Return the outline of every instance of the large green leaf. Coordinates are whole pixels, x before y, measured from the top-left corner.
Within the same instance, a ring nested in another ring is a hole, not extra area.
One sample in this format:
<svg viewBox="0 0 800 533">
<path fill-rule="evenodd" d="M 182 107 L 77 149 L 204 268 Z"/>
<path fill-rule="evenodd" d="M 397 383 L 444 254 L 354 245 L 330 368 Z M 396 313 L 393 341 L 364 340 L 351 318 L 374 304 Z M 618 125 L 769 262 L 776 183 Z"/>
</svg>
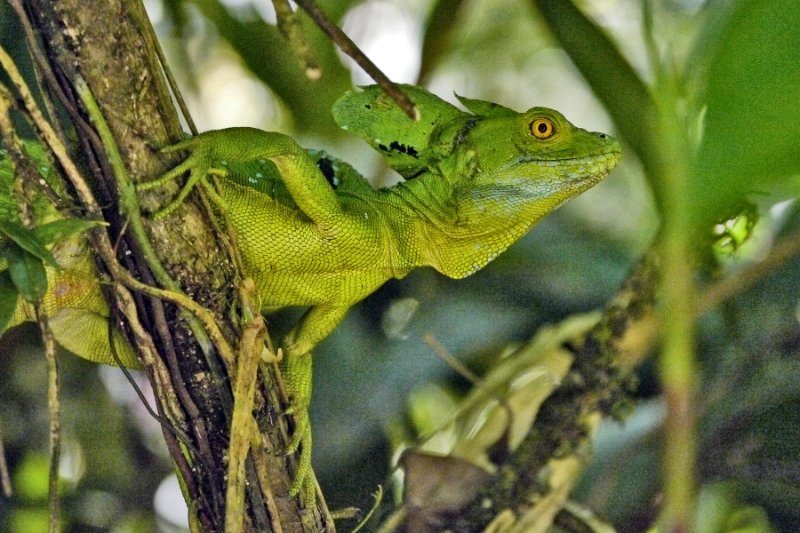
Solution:
<svg viewBox="0 0 800 533">
<path fill-rule="evenodd" d="M 706 106 L 704 135 L 694 168 L 692 199 L 697 217 L 714 215 L 746 194 L 775 193 L 795 197 L 800 196 L 800 62 L 800 12 L 796 0 L 749 0 L 734 3 L 728 16 L 716 31 L 699 40 L 697 46 L 711 51 L 703 100 Z"/>
</svg>

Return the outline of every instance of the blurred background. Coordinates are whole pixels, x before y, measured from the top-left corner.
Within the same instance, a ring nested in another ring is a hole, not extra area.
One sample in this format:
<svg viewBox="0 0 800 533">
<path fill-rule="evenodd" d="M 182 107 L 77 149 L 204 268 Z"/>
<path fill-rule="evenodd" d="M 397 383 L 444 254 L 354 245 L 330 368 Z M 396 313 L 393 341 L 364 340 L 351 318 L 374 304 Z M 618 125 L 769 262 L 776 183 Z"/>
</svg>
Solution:
<svg viewBox="0 0 800 533">
<path fill-rule="evenodd" d="M 357 307 L 315 353 L 313 416 L 315 468 L 331 508 L 371 506 L 371 493 L 388 479 L 393 446 L 407 430 L 410 409 L 449 412 L 455 399 L 469 387 L 421 339 L 428 333 L 478 373 L 486 369 L 505 346 L 531 338 L 539 326 L 602 307 L 656 235 L 664 205 L 658 201 L 659 177 L 647 174 L 647 154 L 619 123 L 626 106 L 604 107 L 603 89 L 577 67 L 556 40 L 534 2 L 519 0 L 331 0 L 318 3 L 393 81 L 420 84 L 455 104 L 454 93 L 522 110 L 535 106 L 555 107 L 577 126 L 618 136 L 626 149 L 622 164 L 608 179 L 555 212 L 488 267 L 467 279 L 454 281 L 426 269 L 389 283 Z M 666 63 L 688 120 L 701 132 L 705 118 L 722 133 L 691 138 L 681 156 L 703 185 L 688 216 L 719 221 L 718 233 L 736 233 L 743 245 L 706 245 L 699 277 L 703 285 L 764 259 L 777 241 L 799 235 L 800 156 L 784 140 L 797 144 L 800 44 L 779 24 L 767 24 L 744 45 L 734 39 L 746 14 L 799 23 L 795 2 L 670 0 L 652 1 L 649 19 L 640 0 L 598 0 L 575 3 L 606 34 L 645 84 L 662 88 Z M 727 531 L 724 520 L 741 520 L 788 533 L 800 525 L 800 263 L 796 257 L 701 319 L 698 329 L 700 524 L 704 531 Z M 371 82 L 306 23 L 323 78 L 312 83 L 274 25 L 276 17 L 268 0 L 147 0 L 145 4 L 200 131 L 244 125 L 290 133 L 305 147 L 322 148 L 354 165 L 377 187 L 398 181 L 366 145 L 336 128 L 329 111 L 334 100 L 352 86 Z M 61 359 L 64 450 L 62 470 L 65 520 L 69 531 L 180 531 L 185 525 L 185 512 L 157 424 L 148 416 L 119 370 L 97 367 L 64 353 Z M 48 456 L 45 364 L 34 327 L 20 327 L 0 339 L 0 428 L 16 494 L 9 500 L 0 498 L 0 531 L 45 531 Z M 655 364 L 647 361 L 640 367 L 637 407 L 624 426 L 612 422 L 601 430 L 594 462 L 575 496 L 622 531 L 643 531 L 658 513 L 661 427 L 665 416 Z M 0 38 L 21 65 L 29 61 L 15 19 L 4 2 L 0 7 Z M 299 314 L 289 311 L 268 319 L 275 340 Z M 771 113 L 764 114 L 750 102 L 765 102 Z M 751 65 L 761 65 L 770 78 L 759 77 Z M 702 155 L 716 154 L 711 172 Z M 749 218 L 724 222 L 745 210 Z M 725 111 L 739 104 L 751 113 Z M 739 168 L 725 160 L 747 159 Z M 769 166 L 767 177 L 751 170 Z M 596 71 L 605 68 L 598 54 Z"/>
</svg>

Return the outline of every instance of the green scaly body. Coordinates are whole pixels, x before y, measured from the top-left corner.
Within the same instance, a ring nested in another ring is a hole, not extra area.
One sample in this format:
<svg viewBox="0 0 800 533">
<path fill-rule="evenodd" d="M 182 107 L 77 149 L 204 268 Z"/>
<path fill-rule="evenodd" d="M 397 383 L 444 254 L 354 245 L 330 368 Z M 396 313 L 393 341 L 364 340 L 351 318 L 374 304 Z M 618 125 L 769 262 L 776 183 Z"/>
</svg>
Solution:
<svg viewBox="0 0 800 533">
<path fill-rule="evenodd" d="M 218 192 L 237 236 L 246 275 L 253 277 L 264 310 L 287 306 L 309 306 L 309 310 L 283 340 L 284 371 L 297 427 L 289 451 L 302 447 L 301 462 L 293 491 L 314 496 L 309 484 L 311 435 L 307 412 L 311 396 L 311 349 L 333 331 L 349 309 L 389 279 L 403 277 L 413 269 L 427 265 L 452 278 L 466 277 L 486 265 L 560 204 L 602 180 L 620 160 L 620 146 L 612 137 L 575 128 L 557 111 L 536 107 L 522 114 L 488 102 L 459 98 L 469 112 L 464 112 L 417 87 L 404 86 L 420 112 L 420 121 L 412 122 L 376 87 L 346 94 L 333 108 L 338 125 L 365 139 L 407 180 L 387 189 L 374 190 L 351 166 L 318 152 L 307 152 L 286 135 L 246 128 L 211 131 L 174 145 L 167 151 L 186 151 L 186 159 L 148 188 L 189 173 L 189 184 L 205 181 L 209 171 L 227 171 L 226 177 L 217 181 Z M 93 353 L 88 358 L 102 361 Z"/>
</svg>

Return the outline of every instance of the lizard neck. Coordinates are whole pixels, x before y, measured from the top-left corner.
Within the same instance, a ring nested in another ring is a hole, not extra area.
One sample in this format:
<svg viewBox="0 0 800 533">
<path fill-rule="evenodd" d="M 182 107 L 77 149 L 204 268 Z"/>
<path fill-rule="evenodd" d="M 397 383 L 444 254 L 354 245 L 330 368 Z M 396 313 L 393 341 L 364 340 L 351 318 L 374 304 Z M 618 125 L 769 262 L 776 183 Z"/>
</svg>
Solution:
<svg viewBox="0 0 800 533">
<path fill-rule="evenodd" d="M 392 212 L 386 219 L 395 238 L 396 252 L 403 272 L 421 266 L 431 266 L 448 277 L 461 278 L 471 275 L 485 266 L 528 231 L 540 219 L 555 208 L 563 199 L 559 197 L 527 199 L 517 191 L 461 189 L 439 176 L 428 174 L 400 184 L 385 191 L 391 199 L 386 208 Z"/>
</svg>

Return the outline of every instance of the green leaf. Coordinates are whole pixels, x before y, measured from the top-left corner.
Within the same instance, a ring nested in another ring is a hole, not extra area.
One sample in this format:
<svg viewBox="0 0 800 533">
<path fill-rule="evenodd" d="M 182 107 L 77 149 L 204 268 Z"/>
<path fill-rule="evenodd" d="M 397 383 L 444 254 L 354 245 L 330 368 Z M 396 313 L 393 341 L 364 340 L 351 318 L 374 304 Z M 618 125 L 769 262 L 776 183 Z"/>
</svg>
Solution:
<svg viewBox="0 0 800 533">
<path fill-rule="evenodd" d="M 40 258 L 28 252 L 19 246 L 11 245 L 5 251 L 5 255 L 8 260 L 8 272 L 13 283 L 19 292 L 27 301 L 32 302 L 43 297 L 47 290 L 47 280 L 46 273 L 43 262 Z"/>
<path fill-rule="evenodd" d="M 44 243 L 37 237 L 33 230 L 27 228 L 21 224 L 11 220 L 0 218 L 0 233 L 4 234 L 12 240 L 20 247 L 34 256 L 54 267 L 58 266 L 54 257 L 50 251 L 46 248 Z"/>
<path fill-rule="evenodd" d="M 33 229 L 34 237 L 41 243 L 46 245 L 63 240 L 73 235 L 103 224 L 101 222 L 78 219 L 59 219 L 39 226 Z"/>
<path fill-rule="evenodd" d="M 0 272 L 0 336 L 4 333 L 8 327 L 12 318 L 18 302 L 19 293 L 12 281 L 8 270 Z"/>
<path fill-rule="evenodd" d="M 710 51 L 710 55 L 703 101 L 706 105 L 704 136 L 695 162 L 692 197 L 696 214 L 712 216 L 720 209 L 749 194 L 774 193 L 790 196 L 800 196 L 800 72 L 797 55 L 800 50 L 800 11 L 795 0 L 750 0 L 733 3 L 727 17 L 716 31 L 699 40 L 696 46 Z"/>
</svg>

